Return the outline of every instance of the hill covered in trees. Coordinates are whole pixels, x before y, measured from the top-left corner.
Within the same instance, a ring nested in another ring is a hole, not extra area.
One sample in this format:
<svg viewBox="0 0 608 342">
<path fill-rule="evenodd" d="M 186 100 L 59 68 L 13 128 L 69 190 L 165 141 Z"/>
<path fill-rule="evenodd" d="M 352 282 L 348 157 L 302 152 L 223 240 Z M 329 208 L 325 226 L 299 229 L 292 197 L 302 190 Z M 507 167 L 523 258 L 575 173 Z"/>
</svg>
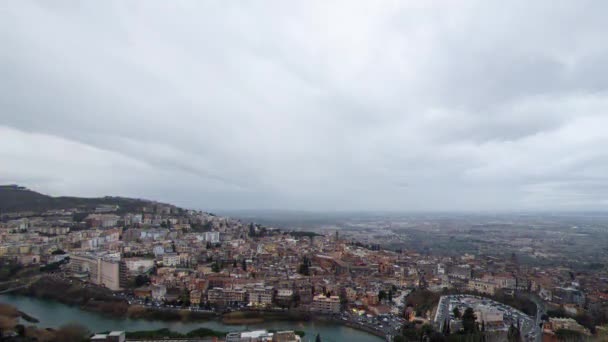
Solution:
<svg viewBox="0 0 608 342">
<path fill-rule="evenodd" d="M 39 193 L 18 185 L 0 185 L 0 213 L 21 212 L 27 211 L 40 212 L 48 210 L 53 210 L 73 208 L 90 209 L 103 205 L 116 205 L 120 207 L 119 211 L 127 211 L 150 204 L 154 202 L 148 200 L 120 197 L 109 196 L 93 198 L 89 198 L 65 196 L 55 197 Z"/>
</svg>

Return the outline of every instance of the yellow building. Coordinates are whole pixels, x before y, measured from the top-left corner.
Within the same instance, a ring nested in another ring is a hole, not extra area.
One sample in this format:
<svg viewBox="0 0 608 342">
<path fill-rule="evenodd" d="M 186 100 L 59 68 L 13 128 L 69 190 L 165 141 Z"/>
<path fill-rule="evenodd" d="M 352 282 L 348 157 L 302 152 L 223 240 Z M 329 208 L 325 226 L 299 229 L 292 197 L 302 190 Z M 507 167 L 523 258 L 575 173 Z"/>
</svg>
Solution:
<svg viewBox="0 0 608 342">
<path fill-rule="evenodd" d="M 201 291 L 197 290 L 192 290 L 190 293 L 190 302 L 192 306 L 197 306 L 201 303 L 202 293 Z"/>
</svg>

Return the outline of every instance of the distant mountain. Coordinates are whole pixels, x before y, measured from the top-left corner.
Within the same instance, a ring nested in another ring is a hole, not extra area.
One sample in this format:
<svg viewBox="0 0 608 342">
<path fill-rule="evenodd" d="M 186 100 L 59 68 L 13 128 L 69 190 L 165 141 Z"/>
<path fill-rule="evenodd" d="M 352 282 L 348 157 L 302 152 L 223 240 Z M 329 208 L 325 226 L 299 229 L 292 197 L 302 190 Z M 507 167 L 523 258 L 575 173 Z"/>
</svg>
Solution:
<svg viewBox="0 0 608 342">
<path fill-rule="evenodd" d="M 39 193 L 17 185 L 0 185 L 0 213 L 19 212 L 29 211 L 40 212 L 48 210 L 75 208 L 79 208 L 89 210 L 102 205 L 118 205 L 121 212 L 135 210 L 142 207 L 156 203 L 156 202 L 146 200 L 120 197 L 113 197 L 109 196 L 96 198 L 66 197 L 55 197 Z"/>
</svg>

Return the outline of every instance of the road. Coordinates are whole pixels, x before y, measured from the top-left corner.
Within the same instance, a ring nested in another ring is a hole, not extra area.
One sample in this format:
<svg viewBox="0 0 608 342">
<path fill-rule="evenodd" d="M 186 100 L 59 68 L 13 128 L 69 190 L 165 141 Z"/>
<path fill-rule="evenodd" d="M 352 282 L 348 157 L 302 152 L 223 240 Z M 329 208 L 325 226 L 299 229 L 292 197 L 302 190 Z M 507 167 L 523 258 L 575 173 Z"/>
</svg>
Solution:
<svg viewBox="0 0 608 342">
<path fill-rule="evenodd" d="M 529 296 L 529 298 L 536 304 L 537 308 L 536 318 L 535 323 L 535 342 L 541 342 L 542 340 L 542 316 L 546 314 L 546 309 L 545 305 L 542 301 L 542 300 L 537 297 L 533 295 Z"/>
<path fill-rule="evenodd" d="M 24 288 L 28 287 L 40 279 L 43 275 L 38 275 L 28 278 L 22 278 L 10 281 L 4 282 L 0 285 L 12 284 L 10 283 L 16 283 L 17 285 L 7 289 L 0 291 L 0 294 L 4 294 L 8 293 Z M 27 280 L 26 284 L 21 284 L 21 282 L 25 281 Z"/>
</svg>

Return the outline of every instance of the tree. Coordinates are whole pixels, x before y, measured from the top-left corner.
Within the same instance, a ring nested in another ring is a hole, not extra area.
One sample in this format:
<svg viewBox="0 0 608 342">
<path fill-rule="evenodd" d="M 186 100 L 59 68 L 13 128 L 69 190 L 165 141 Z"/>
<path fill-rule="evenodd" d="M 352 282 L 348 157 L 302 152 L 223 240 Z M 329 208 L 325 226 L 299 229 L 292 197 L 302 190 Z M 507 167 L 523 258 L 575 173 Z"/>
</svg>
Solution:
<svg viewBox="0 0 608 342">
<path fill-rule="evenodd" d="M 140 287 L 144 285 L 149 283 L 150 281 L 149 277 L 145 275 L 141 274 L 142 275 L 137 275 L 135 278 L 135 285 L 136 287 Z"/>
<path fill-rule="evenodd" d="M 306 276 L 310 275 L 310 272 L 309 268 L 311 264 L 310 259 L 309 261 L 308 257 L 304 256 L 302 263 L 299 267 L 298 272 L 299 273 Z"/>
<path fill-rule="evenodd" d="M 317 334 L 315 340 L 315 342 L 320 342 L 322 341 L 320 335 L 321 334 Z"/>
<path fill-rule="evenodd" d="M 17 324 L 14 329 L 18 336 L 23 337 L 25 336 L 25 326 L 21 324 Z"/>
<path fill-rule="evenodd" d="M 429 324 L 425 324 L 421 327 L 420 331 L 421 337 L 426 340 L 427 339 L 428 339 L 434 334 L 434 330 L 433 327 Z"/>
<path fill-rule="evenodd" d="M 430 337 L 429 342 L 446 342 L 448 341 L 445 336 L 440 333 L 436 332 L 435 332 L 430 335 Z"/>
<path fill-rule="evenodd" d="M 186 289 L 185 289 L 183 294 L 180 296 L 180 300 L 182 304 L 182 306 L 187 306 L 185 307 L 191 306 L 190 297 L 190 292 Z"/>
<path fill-rule="evenodd" d="M 292 301 L 294 305 L 294 307 L 297 307 L 300 303 L 301 300 L 299 292 L 295 291 L 294 292 L 292 296 Z"/>
<path fill-rule="evenodd" d="M 218 262 L 217 261 L 213 263 L 211 269 L 212 267 L 212 272 L 217 273 L 221 271 L 221 268 Z"/>
<path fill-rule="evenodd" d="M 378 297 L 379 301 L 382 301 L 386 299 L 387 297 L 387 295 L 385 291 L 384 290 L 380 290 L 378 294 Z"/>
<path fill-rule="evenodd" d="M 467 308 L 462 316 L 462 321 L 463 329 L 466 334 L 470 334 L 475 333 L 477 332 L 476 319 L 477 319 L 475 314 L 472 308 Z"/>
<path fill-rule="evenodd" d="M 72 215 L 72 218 L 74 222 L 80 222 L 84 221 L 84 220 L 89 214 L 86 212 L 77 212 Z"/>
<path fill-rule="evenodd" d="M 243 259 L 242 262 L 241 266 L 243 271 L 247 271 L 247 264 L 245 259 Z"/>
<path fill-rule="evenodd" d="M 511 325 L 509 328 L 507 336 L 509 342 L 521 342 L 521 335 L 519 329 L 512 324 Z"/>
<path fill-rule="evenodd" d="M 458 307 L 455 307 L 453 310 L 454 317 L 457 319 L 461 318 L 461 313 Z"/>
<path fill-rule="evenodd" d="M 348 303 L 348 299 L 346 295 L 345 291 L 341 291 L 339 295 L 340 301 L 341 310 L 345 310 Z"/>
</svg>

